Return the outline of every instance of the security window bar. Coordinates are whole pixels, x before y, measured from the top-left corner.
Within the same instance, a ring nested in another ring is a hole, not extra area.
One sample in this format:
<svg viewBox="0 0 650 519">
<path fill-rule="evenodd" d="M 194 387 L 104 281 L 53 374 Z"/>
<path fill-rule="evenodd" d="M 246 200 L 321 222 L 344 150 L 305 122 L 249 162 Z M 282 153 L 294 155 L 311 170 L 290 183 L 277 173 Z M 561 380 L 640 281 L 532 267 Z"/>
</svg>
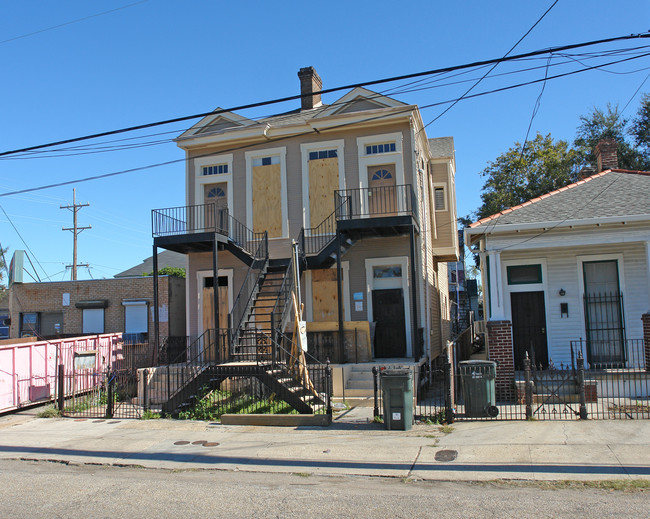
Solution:
<svg viewBox="0 0 650 519">
<path fill-rule="evenodd" d="M 392 143 L 386 143 L 370 145 L 366 145 L 366 155 L 394 152 L 396 151 L 396 145 L 393 141 Z"/>
<path fill-rule="evenodd" d="M 229 173 L 228 172 L 228 164 L 221 164 L 219 165 L 207 166 L 202 168 L 202 175 L 205 176 L 225 174 Z"/>
</svg>

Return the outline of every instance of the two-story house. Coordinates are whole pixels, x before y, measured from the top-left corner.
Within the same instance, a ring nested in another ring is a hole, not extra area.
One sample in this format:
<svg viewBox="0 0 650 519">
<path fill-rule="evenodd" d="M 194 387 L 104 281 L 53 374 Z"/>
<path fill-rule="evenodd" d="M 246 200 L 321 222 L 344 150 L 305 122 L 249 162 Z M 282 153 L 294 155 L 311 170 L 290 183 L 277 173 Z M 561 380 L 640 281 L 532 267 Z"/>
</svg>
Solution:
<svg viewBox="0 0 650 519">
<path fill-rule="evenodd" d="M 226 337 L 231 355 L 237 353 L 251 329 L 271 334 L 292 320 L 290 292 L 299 278 L 311 354 L 339 366 L 374 362 L 418 365 L 438 356 L 449 333 L 449 297 L 446 262 L 458 260 L 455 194 L 455 161 L 452 137 L 428 140 L 418 107 L 359 87 L 327 106 L 321 101 L 321 79 L 312 67 L 300 69 L 301 107 L 294 111 L 255 120 L 218 109 L 175 139 L 186 154 L 186 206 L 153 211 L 154 259 L 161 248 L 183 253 L 187 258 L 187 335 L 199 338 L 212 328 L 230 329 Z M 298 277 L 291 270 L 291 254 L 297 255 Z"/>
</svg>

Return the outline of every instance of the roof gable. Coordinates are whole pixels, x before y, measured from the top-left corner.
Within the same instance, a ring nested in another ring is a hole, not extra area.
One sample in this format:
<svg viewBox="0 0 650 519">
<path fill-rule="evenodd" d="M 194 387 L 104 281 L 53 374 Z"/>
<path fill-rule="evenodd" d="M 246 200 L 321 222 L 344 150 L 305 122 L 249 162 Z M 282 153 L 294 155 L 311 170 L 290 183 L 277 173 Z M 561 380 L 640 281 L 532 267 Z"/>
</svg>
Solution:
<svg viewBox="0 0 650 519">
<path fill-rule="evenodd" d="M 324 110 L 317 115 L 317 117 L 323 117 L 340 114 L 371 110 L 408 106 L 404 103 L 361 87 L 356 87 L 339 99 L 330 105 Z"/>
<path fill-rule="evenodd" d="M 240 128 L 254 123 L 254 121 L 245 117 L 239 115 L 233 112 L 224 112 L 223 109 L 218 107 L 213 111 L 216 112 L 203 118 L 198 122 L 178 137 L 181 138 L 218 132 L 223 130 Z"/>
</svg>

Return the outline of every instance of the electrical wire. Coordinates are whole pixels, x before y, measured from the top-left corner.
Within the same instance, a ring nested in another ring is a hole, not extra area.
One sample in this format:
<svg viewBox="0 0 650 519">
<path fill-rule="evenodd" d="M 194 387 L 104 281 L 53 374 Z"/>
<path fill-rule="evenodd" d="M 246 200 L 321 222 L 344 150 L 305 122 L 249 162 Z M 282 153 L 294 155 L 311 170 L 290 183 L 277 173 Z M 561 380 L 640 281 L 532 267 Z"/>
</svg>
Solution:
<svg viewBox="0 0 650 519">
<path fill-rule="evenodd" d="M 603 39 L 534 51 L 518 55 L 481 61 L 408 74 L 357 83 L 321 90 L 317 93 L 323 94 L 373 85 L 409 79 L 458 70 L 489 64 L 497 64 L 518 59 L 578 48 L 625 40 L 650 37 L 650 32 Z M 227 112 L 237 111 L 290 101 L 313 95 L 309 93 L 290 96 L 252 103 L 224 109 L 184 116 L 107 131 L 28 147 L 0 152 L 0 156 L 4 156 L 76 142 L 170 124 Z"/>
</svg>

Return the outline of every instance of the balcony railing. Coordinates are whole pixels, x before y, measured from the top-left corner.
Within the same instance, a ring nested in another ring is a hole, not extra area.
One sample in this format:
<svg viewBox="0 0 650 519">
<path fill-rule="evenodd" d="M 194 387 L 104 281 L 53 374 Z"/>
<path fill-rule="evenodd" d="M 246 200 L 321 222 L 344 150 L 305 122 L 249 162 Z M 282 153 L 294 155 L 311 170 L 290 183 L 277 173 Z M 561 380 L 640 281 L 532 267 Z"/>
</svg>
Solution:
<svg viewBox="0 0 650 519">
<path fill-rule="evenodd" d="M 230 215 L 227 208 L 221 208 L 213 204 L 200 204 L 202 205 L 185 206 L 152 210 L 152 237 L 164 237 L 200 233 L 216 233 L 229 237 L 231 241 L 251 254 L 255 254 L 259 245 L 260 241 L 264 239 L 265 233 L 257 233 L 250 229 Z"/>
<path fill-rule="evenodd" d="M 418 207 L 416 196 L 410 184 L 402 185 L 360 188 L 335 191 L 335 205 L 337 209 L 336 220 L 347 220 L 361 218 L 401 216 L 407 215 L 412 216 L 419 222 Z"/>
</svg>

